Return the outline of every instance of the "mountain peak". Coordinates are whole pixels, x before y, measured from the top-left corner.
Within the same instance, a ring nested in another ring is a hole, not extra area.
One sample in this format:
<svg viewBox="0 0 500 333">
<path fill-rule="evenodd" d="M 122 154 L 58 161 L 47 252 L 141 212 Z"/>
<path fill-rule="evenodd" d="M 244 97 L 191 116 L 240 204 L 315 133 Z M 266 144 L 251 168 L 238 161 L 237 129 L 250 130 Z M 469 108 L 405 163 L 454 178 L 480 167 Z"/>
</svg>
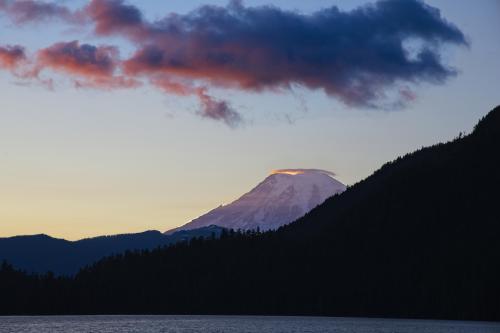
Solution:
<svg viewBox="0 0 500 333">
<path fill-rule="evenodd" d="M 274 171 L 253 189 L 228 205 L 218 207 L 181 227 L 168 231 L 170 233 L 180 230 L 188 230 L 211 225 L 215 225 L 230 229 L 236 229 L 249 230 L 253 229 L 268 230 L 276 229 L 283 225 L 290 223 L 301 217 L 331 196 L 345 190 L 345 185 L 335 179 L 333 172 L 317 169 L 280 169 Z"/>
</svg>

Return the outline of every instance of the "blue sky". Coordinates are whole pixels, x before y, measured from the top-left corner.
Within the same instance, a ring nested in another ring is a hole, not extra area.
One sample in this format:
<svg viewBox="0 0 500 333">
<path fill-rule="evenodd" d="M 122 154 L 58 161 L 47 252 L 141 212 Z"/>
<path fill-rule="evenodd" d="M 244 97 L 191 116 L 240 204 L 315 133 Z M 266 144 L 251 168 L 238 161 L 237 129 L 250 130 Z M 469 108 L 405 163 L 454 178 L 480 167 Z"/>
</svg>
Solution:
<svg viewBox="0 0 500 333">
<path fill-rule="evenodd" d="M 272 170 L 282 168 L 316 168 L 334 171 L 341 182 L 352 184 L 368 176 L 385 162 L 423 146 L 452 139 L 460 132 L 469 132 L 480 117 L 499 103 L 500 71 L 500 3 L 496 1 L 425 1 L 441 11 L 441 15 L 463 32 L 471 46 L 445 46 L 440 53 L 443 62 L 457 69 L 458 74 L 442 84 L 423 82 L 411 86 L 417 98 L 404 107 L 390 110 L 346 105 L 340 99 L 318 90 L 296 86 L 293 91 L 253 91 L 215 86 L 209 89 L 214 98 L 227 100 L 245 118 L 245 122 L 236 128 L 197 116 L 197 97 L 166 94 L 150 86 L 122 90 L 104 89 L 77 89 L 60 73 L 50 73 L 56 83 L 52 90 L 37 82 L 27 82 L 5 71 L 0 71 L 0 201 L 0 236 L 41 233 L 72 239 L 96 235 L 143 231 L 149 229 L 166 230 L 184 223 L 223 203 L 231 201 L 257 184 Z M 121 56 L 126 57 L 133 53 L 135 45 L 119 36 L 99 37 L 84 29 L 59 22 L 46 22 L 19 26 L 12 23 L 5 15 L 0 18 L 0 45 L 20 44 L 33 53 L 56 42 L 78 40 L 83 43 L 119 45 Z M 244 6 L 253 7 L 267 4 L 308 14 L 334 5 L 347 12 L 367 1 L 252 1 L 246 0 Z M 204 1 L 148 1 L 128 1 L 141 9 L 149 20 L 158 19 L 171 12 L 183 14 L 208 3 Z M 81 8 L 85 1 L 65 1 L 70 8 Z M 227 5 L 225 1 L 210 1 L 209 4 Z"/>
</svg>

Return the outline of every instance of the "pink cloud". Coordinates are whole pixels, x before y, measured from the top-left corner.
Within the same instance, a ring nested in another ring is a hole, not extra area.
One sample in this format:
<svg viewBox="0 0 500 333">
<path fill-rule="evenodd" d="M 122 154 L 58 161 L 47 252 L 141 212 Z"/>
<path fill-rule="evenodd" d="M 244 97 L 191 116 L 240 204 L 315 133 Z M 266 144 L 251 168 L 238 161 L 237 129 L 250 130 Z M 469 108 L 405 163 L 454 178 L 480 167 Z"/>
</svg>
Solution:
<svg viewBox="0 0 500 333">
<path fill-rule="evenodd" d="M 16 45 L 12 46 L 8 45 L 6 46 L 0 46 L 0 68 L 8 70 L 15 70 L 19 65 L 22 61 L 26 60 L 26 56 L 24 48 L 20 46 Z"/>
<path fill-rule="evenodd" d="M 116 74 L 120 65 L 120 61 L 118 55 L 118 50 L 112 46 L 95 46 L 87 44 L 81 44 L 77 41 L 57 43 L 47 48 L 40 50 L 37 57 L 37 67 L 42 70 L 47 68 L 76 77 L 75 81 L 75 86 L 80 88 L 85 87 L 114 89 L 117 88 L 131 88 L 139 86 L 140 82 L 136 79 Z"/>
</svg>

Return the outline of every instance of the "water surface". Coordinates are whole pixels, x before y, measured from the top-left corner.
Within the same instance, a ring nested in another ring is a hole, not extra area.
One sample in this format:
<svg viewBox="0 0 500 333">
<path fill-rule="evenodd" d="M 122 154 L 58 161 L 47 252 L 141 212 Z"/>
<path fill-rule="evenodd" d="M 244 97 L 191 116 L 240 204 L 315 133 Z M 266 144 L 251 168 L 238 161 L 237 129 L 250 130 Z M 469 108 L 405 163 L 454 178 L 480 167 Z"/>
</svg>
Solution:
<svg viewBox="0 0 500 333">
<path fill-rule="evenodd" d="M 52 317 L 0 317 L 0 332 L 5 333 L 15 332 L 28 333 L 116 333 L 120 332 L 147 333 L 492 333 L 500 333 L 500 323 L 417 320 L 364 319 L 354 318 L 296 317 L 209 316 L 54 316 Z"/>
</svg>

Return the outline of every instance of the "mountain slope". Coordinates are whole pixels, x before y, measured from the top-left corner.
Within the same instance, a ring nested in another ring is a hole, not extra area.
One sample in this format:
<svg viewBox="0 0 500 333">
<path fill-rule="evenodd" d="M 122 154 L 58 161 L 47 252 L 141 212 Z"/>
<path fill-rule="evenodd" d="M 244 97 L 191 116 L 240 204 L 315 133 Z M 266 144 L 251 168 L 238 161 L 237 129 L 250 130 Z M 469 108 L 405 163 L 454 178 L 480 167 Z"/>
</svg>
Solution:
<svg viewBox="0 0 500 333">
<path fill-rule="evenodd" d="M 480 121 L 471 135 L 414 152 L 385 165 L 371 176 L 330 199 L 296 222 L 275 231 L 263 233 L 223 233 L 218 240 L 197 240 L 148 253 L 138 253 L 108 258 L 82 271 L 72 279 L 54 280 L 50 276 L 35 277 L 22 274 L 5 265 L 0 271 L 0 313 L 128 313 L 285 314 L 466 319 L 500 321 L 500 214 L 497 206 L 500 183 L 500 106 Z"/>
<path fill-rule="evenodd" d="M 345 190 L 345 185 L 333 178 L 333 174 L 324 170 L 308 169 L 285 169 L 275 171 L 253 189 L 228 205 L 218 207 L 204 215 L 180 227 L 166 232 L 170 233 L 179 230 L 188 230 L 213 225 L 236 230 L 254 230 L 258 229 L 263 231 L 276 229 L 281 226 L 295 221 L 328 198 Z"/>
<path fill-rule="evenodd" d="M 57 239 L 46 235 L 18 236 L 6 238 L 0 238 L 0 261 L 6 260 L 17 268 L 30 272 L 44 273 L 50 271 L 56 274 L 75 274 L 81 268 L 109 255 L 122 253 L 128 251 L 152 249 L 188 240 L 194 237 L 209 237 L 213 234 L 220 235 L 222 229 L 215 226 L 210 226 L 194 230 L 180 231 L 167 236 L 157 231 L 149 231 L 133 234 L 127 234 L 89 238 L 76 241 L 69 241 L 62 239 Z"/>
</svg>

